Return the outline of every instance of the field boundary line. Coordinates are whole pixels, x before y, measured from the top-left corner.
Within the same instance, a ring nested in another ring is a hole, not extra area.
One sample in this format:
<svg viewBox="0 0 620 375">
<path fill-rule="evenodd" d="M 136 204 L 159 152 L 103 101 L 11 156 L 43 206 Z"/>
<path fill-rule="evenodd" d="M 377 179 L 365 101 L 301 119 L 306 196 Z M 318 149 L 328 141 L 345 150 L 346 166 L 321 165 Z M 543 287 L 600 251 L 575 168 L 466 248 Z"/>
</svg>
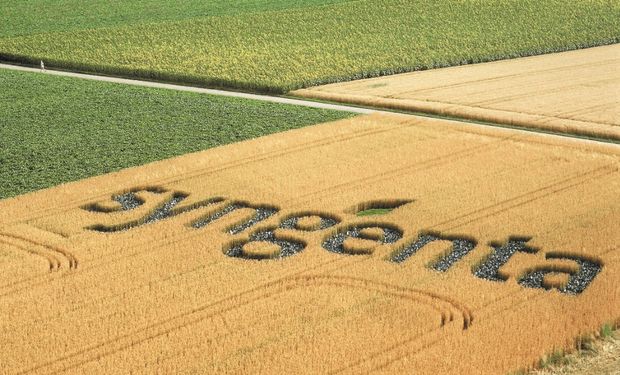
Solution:
<svg viewBox="0 0 620 375">
<path fill-rule="evenodd" d="M 50 69 L 43 70 L 24 66 L 0 63 L 0 68 L 21 71 L 76 78 L 145 87 L 176 90 L 181 91 L 230 97 L 239 98 L 269 102 L 281 104 L 286 104 L 302 106 L 321 109 L 325 109 L 349 112 L 361 114 L 368 114 L 383 111 L 357 107 L 311 101 L 282 97 L 247 93 L 235 91 L 231 91 L 165 83 L 133 79 L 122 78 L 110 76 L 81 73 L 69 71 Z"/>
<path fill-rule="evenodd" d="M 288 94 L 296 96 L 325 102 L 346 103 L 373 108 L 381 108 L 394 111 L 402 111 L 419 115 L 429 115 L 447 119 L 468 122 L 489 127 L 501 127 L 533 133 L 540 133 L 607 143 L 620 143 L 620 131 L 617 127 L 601 123 L 586 123 L 579 120 L 563 118 L 549 115 L 542 115 L 478 107 L 477 106 L 417 99 L 401 99 L 387 98 L 371 95 L 349 94 L 340 94 L 307 88 L 296 90 Z"/>
<path fill-rule="evenodd" d="M 570 126 L 521 126 L 513 121 L 509 122 L 495 121 L 496 117 L 487 115 L 480 117 L 453 113 L 454 105 L 449 105 L 450 111 L 426 110 L 426 106 L 437 103 L 423 102 L 423 106 L 419 108 L 403 108 L 391 106 L 381 106 L 375 101 L 376 97 L 370 97 L 370 102 L 351 99 L 334 98 L 323 95 L 319 96 L 314 95 L 302 96 L 294 92 L 290 92 L 279 96 L 256 94 L 218 89 L 211 89 L 192 86 L 110 76 L 75 72 L 66 70 L 44 69 L 12 64 L 0 61 L 0 69 L 5 69 L 76 78 L 145 87 L 165 89 L 263 101 L 267 102 L 341 111 L 365 115 L 377 113 L 382 114 L 398 114 L 426 118 L 437 118 L 449 121 L 456 122 L 479 128 L 498 128 L 527 134 L 531 134 L 558 139 L 571 139 L 580 141 L 587 144 L 608 144 L 615 145 L 620 144 L 620 138 L 611 138 L 601 137 L 599 133 L 585 134 L 571 131 Z M 307 89 L 300 89 L 294 91 L 316 93 L 318 91 Z"/>
<path fill-rule="evenodd" d="M 343 134 L 329 139 L 324 138 L 291 146 L 286 148 L 248 156 L 218 165 L 198 168 L 188 171 L 182 175 L 173 175 L 149 181 L 149 184 L 160 185 L 164 187 L 189 178 L 196 178 L 223 171 L 231 168 L 235 168 L 266 160 L 273 157 L 277 157 L 294 153 L 318 147 L 326 146 L 334 143 L 383 133 L 408 127 L 412 125 L 401 125 L 391 127 L 387 129 L 376 129 L 360 132 Z M 108 189 L 103 193 L 85 198 L 79 198 L 71 201 L 60 206 L 56 206 L 34 211 L 33 216 L 28 216 L 12 222 L 4 222 L 5 225 L 27 221 L 29 222 L 56 213 L 64 212 L 67 209 L 71 209 L 74 205 L 87 203 L 97 199 L 105 199 L 119 191 L 119 189 Z M 162 162 L 164 160 L 159 160 L 145 164 L 126 168 L 114 173 L 135 168 L 140 168 L 146 165 Z M 171 158 L 178 158 L 189 154 L 185 154 Z M 102 175 L 90 177 L 90 178 L 101 177 Z M 70 184 L 81 180 L 65 183 Z M 217 146 L 222 147 L 227 145 Z"/>
</svg>

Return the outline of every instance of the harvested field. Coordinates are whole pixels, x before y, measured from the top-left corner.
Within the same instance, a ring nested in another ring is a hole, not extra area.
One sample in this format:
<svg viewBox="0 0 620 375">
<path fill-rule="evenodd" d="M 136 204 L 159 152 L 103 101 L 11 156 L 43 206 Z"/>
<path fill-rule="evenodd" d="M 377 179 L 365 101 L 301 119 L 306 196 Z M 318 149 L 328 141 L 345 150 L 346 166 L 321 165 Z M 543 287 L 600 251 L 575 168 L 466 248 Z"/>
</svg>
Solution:
<svg viewBox="0 0 620 375">
<path fill-rule="evenodd" d="M 465 66 L 423 71 L 309 88 L 291 92 L 299 96 L 435 114 L 595 137 L 611 139 L 620 141 L 620 44 L 559 53 Z"/>
<path fill-rule="evenodd" d="M 546 352 L 573 347 L 576 338 L 620 317 L 620 147 L 400 115 L 372 115 L 304 128 L 195 153 L 0 201 L 0 332 L 5 350 L 0 354 L 0 373 L 250 373 L 355 373 L 364 372 L 437 374 L 454 373 L 500 374 L 534 365 Z M 360 216 L 356 213 L 369 210 L 379 215 Z"/>
</svg>

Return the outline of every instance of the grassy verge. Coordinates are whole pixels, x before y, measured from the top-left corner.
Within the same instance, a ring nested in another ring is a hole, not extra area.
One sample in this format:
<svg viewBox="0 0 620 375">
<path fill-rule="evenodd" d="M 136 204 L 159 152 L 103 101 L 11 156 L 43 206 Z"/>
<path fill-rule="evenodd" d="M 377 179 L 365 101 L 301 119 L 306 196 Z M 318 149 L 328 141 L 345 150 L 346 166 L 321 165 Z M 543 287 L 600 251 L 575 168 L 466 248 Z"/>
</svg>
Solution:
<svg viewBox="0 0 620 375">
<path fill-rule="evenodd" d="M 66 182 L 195 151 L 308 125 L 353 116 L 348 113 L 169 90 L 145 88 L 39 74 L 0 70 L 0 186 L 0 199 Z"/>
<path fill-rule="evenodd" d="M 575 345 L 575 350 L 567 351 L 561 350 L 557 350 L 542 358 L 540 360 L 536 369 L 528 370 L 522 369 L 511 373 L 508 375 L 600 375 L 615 374 L 620 367 L 620 324 L 613 324 L 609 323 L 603 325 L 596 334 L 583 336 L 577 339 Z"/>
<path fill-rule="evenodd" d="M 41 58 L 51 66 L 168 81 L 186 82 L 200 85 L 279 93 L 312 85 L 436 67 L 493 60 L 611 43 L 620 41 L 620 3 L 608 0 L 547 0 L 476 0 L 458 1 L 411 0 L 311 1 L 295 2 L 282 0 L 265 7 L 257 5 L 237 6 L 225 11 L 218 8 L 217 1 L 188 7 L 188 0 L 174 7 L 169 0 L 150 0 L 146 3 L 172 10 L 137 16 L 135 6 L 118 6 L 107 21 L 89 21 L 76 16 L 75 25 L 61 31 L 51 25 L 57 17 L 66 22 L 62 15 L 48 17 L 33 28 L 42 30 L 25 36 L 26 27 L 18 21 L 28 17 L 29 6 L 18 7 L 0 35 L 0 59 L 26 63 L 37 63 Z M 30 7 L 45 0 L 32 0 Z"/>
</svg>

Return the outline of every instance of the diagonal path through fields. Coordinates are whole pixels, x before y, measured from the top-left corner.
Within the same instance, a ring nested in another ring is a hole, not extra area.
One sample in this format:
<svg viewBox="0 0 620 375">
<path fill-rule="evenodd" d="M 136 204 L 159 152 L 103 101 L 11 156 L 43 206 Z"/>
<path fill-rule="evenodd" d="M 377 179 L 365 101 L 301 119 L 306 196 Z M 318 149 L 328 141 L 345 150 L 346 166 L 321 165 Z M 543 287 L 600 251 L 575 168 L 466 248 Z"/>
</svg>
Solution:
<svg viewBox="0 0 620 375">
<path fill-rule="evenodd" d="M 417 116 L 436 115 L 453 120 L 458 120 L 482 126 L 498 127 L 504 127 L 508 124 L 504 121 L 482 116 L 478 118 L 458 113 L 446 113 L 424 108 L 404 106 L 393 106 L 351 97 L 341 100 L 339 94 L 335 95 L 330 92 L 332 85 L 322 86 L 315 88 L 294 91 L 294 95 L 299 95 L 300 99 L 296 99 L 287 97 L 248 93 L 198 87 L 108 76 L 49 69 L 42 71 L 36 68 L 0 63 L 0 69 L 7 69 L 99 81 L 130 85 L 174 90 L 255 100 L 314 108 L 334 110 L 360 114 L 387 114 L 397 110 L 413 110 Z M 542 135 L 584 138 L 585 143 L 589 141 L 611 143 L 618 143 L 619 139 L 600 137 L 601 133 L 583 132 L 564 132 L 558 129 L 544 127 L 531 127 L 525 126 L 514 129 L 526 132 L 534 131 Z M 323 101 L 317 101 L 314 99 L 330 101 L 343 102 L 343 104 L 336 104 Z M 363 82 L 367 80 L 349 82 L 352 86 L 359 82 Z M 300 97 L 313 98 L 313 100 L 304 100 Z M 382 77 L 377 79 L 386 79 Z"/>
<path fill-rule="evenodd" d="M 254 94 L 239 92 L 180 85 L 157 82 L 98 75 L 47 69 L 43 71 L 34 68 L 0 63 L 0 68 L 31 72 L 38 72 L 46 74 L 108 82 L 147 87 L 177 90 L 198 93 L 232 97 L 264 101 L 283 104 L 299 105 L 307 107 L 336 110 L 362 114 L 367 114 L 379 111 L 378 110 L 335 104 L 324 103 L 313 101 L 287 98 L 276 96 Z"/>
</svg>

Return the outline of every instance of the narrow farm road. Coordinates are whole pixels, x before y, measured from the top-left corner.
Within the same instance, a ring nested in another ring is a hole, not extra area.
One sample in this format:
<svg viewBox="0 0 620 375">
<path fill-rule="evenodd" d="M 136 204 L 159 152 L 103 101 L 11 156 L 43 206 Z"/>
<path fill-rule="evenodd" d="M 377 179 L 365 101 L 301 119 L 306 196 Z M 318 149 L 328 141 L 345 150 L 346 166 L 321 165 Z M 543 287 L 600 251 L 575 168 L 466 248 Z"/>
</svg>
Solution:
<svg viewBox="0 0 620 375">
<path fill-rule="evenodd" d="M 47 69 L 43 70 L 36 68 L 0 63 L 0 69 L 7 69 L 68 77 L 139 86 L 183 91 L 222 96 L 242 98 L 254 100 L 324 109 L 343 111 L 360 114 L 380 113 L 384 114 L 403 111 L 387 109 L 357 107 L 344 104 L 336 104 L 300 99 L 295 99 L 279 96 L 264 95 L 189 86 L 108 76 L 81 73 L 59 70 Z M 579 139 L 584 142 L 605 143 L 620 145 L 620 143 L 612 139 L 596 138 L 585 138 L 576 134 L 563 133 L 525 128 L 509 127 L 517 133 L 530 133 L 535 132 L 544 137 L 557 137 Z M 497 123 L 476 121 L 459 117 L 449 117 L 449 119 L 464 122 L 471 126 L 506 128 L 508 126 Z M 415 112 L 408 115 L 422 117 L 444 117 Z"/>
<path fill-rule="evenodd" d="M 293 99 L 276 96 L 262 95 L 231 91 L 203 88 L 156 82 L 97 75 L 78 73 L 66 71 L 47 69 L 43 70 L 35 68 L 0 63 L 0 68 L 54 75 L 86 79 L 107 82 L 117 83 L 147 87 L 168 89 L 191 92 L 232 97 L 250 99 L 285 104 L 297 105 L 314 108 L 328 109 L 363 114 L 368 114 L 382 111 L 370 109 L 343 105 L 325 103 L 313 101 Z"/>
</svg>

